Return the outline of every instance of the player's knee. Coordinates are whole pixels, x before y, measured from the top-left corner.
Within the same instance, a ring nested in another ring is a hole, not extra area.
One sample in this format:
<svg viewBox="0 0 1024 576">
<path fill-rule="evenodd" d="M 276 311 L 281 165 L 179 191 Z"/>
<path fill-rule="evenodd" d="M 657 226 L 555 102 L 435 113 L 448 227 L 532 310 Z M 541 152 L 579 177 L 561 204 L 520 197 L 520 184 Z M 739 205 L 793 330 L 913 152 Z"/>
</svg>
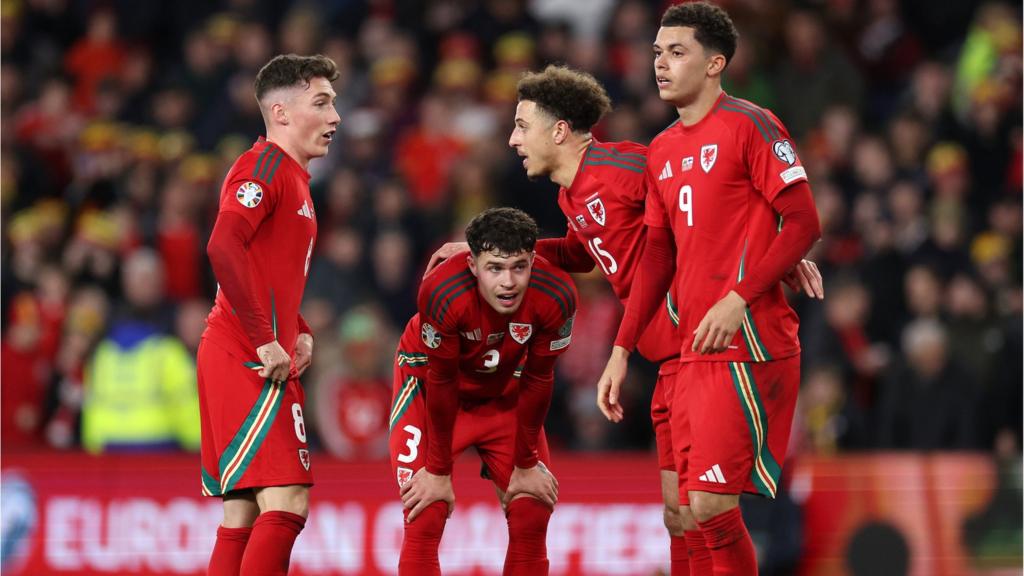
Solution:
<svg viewBox="0 0 1024 576">
<path fill-rule="evenodd" d="M 448 513 L 448 506 L 446 502 L 438 501 L 429 505 L 411 522 L 404 522 L 406 540 L 417 541 L 439 542 L 444 530 Z M 408 509 L 404 515 L 408 516 Z"/>
<path fill-rule="evenodd" d="M 542 537 L 546 535 L 549 522 L 553 510 L 538 499 L 531 497 L 521 497 L 513 500 L 507 507 L 507 518 L 510 537 Z"/>
<path fill-rule="evenodd" d="M 690 506 L 693 516 L 697 522 L 705 522 L 737 506 L 738 506 L 739 495 L 718 494 L 697 491 L 689 493 Z"/>
<path fill-rule="evenodd" d="M 272 487 L 261 488 L 257 494 L 257 500 L 261 513 L 274 510 L 284 511 L 304 517 L 308 517 L 309 509 L 309 487 L 298 485 Z"/>
</svg>

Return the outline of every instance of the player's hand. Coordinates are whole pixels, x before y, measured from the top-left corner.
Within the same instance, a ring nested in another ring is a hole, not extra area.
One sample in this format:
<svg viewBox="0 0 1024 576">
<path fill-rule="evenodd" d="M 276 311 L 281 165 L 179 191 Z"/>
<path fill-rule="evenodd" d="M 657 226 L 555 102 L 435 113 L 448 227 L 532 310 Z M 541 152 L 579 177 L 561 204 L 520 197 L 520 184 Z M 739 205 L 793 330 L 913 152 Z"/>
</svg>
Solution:
<svg viewBox="0 0 1024 576">
<path fill-rule="evenodd" d="M 783 278 L 784 283 L 795 293 L 804 292 L 808 297 L 818 299 L 824 299 L 824 294 L 822 277 L 814 261 L 803 259 Z"/>
<path fill-rule="evenodd" d="M 311 334 L 305 333 L 300 333 L 296 341 L 294 362 L 297 376 L 301 376 L 307 368 L 311 365 L 313 350 L 313 338 Z"/>
<path fill-rule="evenodd" d="M 400 491 L 404 509 L 408 509 L 407 522 L 411 523 L 426 507 L 435 502 L 442 501 L 446 502 L 448 506 L 448 518 L 452 515 L 455 505 L 455 497 L 450 475 L 440 476 L 429 473 L 424 466 L 415 473 L 411 480 L 403 486 Z"/>
<path fill-rule="evenodd" d="M 603 415 L 610 421 L 616 423 L 620 422 L 624 416 L 623 408 L 619 401 L 620 389 L 626 375 L 628 366 L 629 351 L 620 346 L 614 346 L 605 369 L 600 378 L 597 387 L 597 404 Z"/>
<path fill-rule="evenodd" d="M 457 253 L 469 250 L 469 245 L 465 242 L 450 242 L 445 244 L 432 254 L 427 266 L 424 277 L 437 265 L 448 258 Z"/>
<path fill-rule="evenodd" d="M 257 373 L 263 378 L 268 378 L 277 383 L 284 383 L 288 378 L 290 367 L 291 359 L 278 342 L 279 341 L 275 340 L 256 349 L 257 355 L 261 362 L 262 366 Z"/>
<path fill-rule="evenodd" d="M 517 494 L 528 494 L 536 498 L 550 507 L 554 507 L 558 499 L 558 482 L 542 462 L 538 461 L 536 466 L 529 468 L 523 468 L 515 467 L 511 476 L 508 488 L 503 499 L 503 504 L 506 508 Z"/>
<path fill-rule="evenodd" d="M 695 337 L 691 350 L 703 354 L 711 354 L 726 351 L 742 323 L 746 308 L 746 301 L 734 291 L 730 291 L 725 297 L 720 300 L 707 312 L 695 331 Z"/>
</svg>

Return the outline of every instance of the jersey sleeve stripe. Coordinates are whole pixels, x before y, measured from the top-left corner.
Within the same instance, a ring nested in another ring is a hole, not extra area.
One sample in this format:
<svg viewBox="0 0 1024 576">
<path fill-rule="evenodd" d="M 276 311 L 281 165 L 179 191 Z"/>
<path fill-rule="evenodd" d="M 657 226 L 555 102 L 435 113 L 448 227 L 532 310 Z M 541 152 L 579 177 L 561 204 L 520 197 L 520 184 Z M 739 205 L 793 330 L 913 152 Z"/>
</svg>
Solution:
<svg viewBox="0 0 1024 576">
<path fill-rule="evenodd" d="M 761 125 L 764 126 L 770 140 L 774 140 L 780 138 L 780 133 L 778 128 L 774 122 L 768 117 L 764 110 L 746 101 L 729 97 L 726 102 L 732 109 L 739 110 L 745 110 L 751 113 L 759 120 Z"/>
<path fill-rule="evenodd" d="M 771 139 L 760 121 L 752 111 L 731 106 L 730 104 L 723 102 L 720 107 L 723 110 L 730 111 L 742 114 L 746 116 L 752 120 L 766 142 L 770 142 Z"/>
<path fill-rule="evenodd" d="M 279 151 L 275 148 L 269 149 L 269 153 L 264 160 L 263 163 L 255 177 L 258 179 L 263 180 L 270 166 L 273 162 Z"/>
<path fill-rule="evenodd" d="M 678 328 L 679 324 L 679 320 L 677 307 L 673 301 L 670 293 L 666 293 L 666 306 L 668 315 L 673 325 Z"/>
<path fill-rule="evenodd" d="M 284 156 L 284 153 L 279 153 L 276 158 L 273 164 L 272 168 L 270 168 L 269 173 L 266 178 L 265 181 L 269 186 Z"/>
<path fill-rule="evenodd" d="M 627 153 L 619 152 L 613 149 L 591 148 L 590 153 L 591 158 L 600 157 L 604 159 L 609 158 L 626 162 L 633 163 L 643 166 L 646 162 L 646 157 L 641 154 Z"/>
<path fill-rule="evenodd" d="M 476 284 L 475 279 L 471 278 L 467 281 L 462 283 L 455 292 L 452 293 L 448 296 L 443 298 L 444 303 L 439 312 L 437 320 L 442 323 L 444 322 L 444 317 L 451 304 L 461 295 L 467 291 Z"/>
<path fill-rule="evenodd" d="M 553 298 L 559 306 L 562 312 L 564 318 L 568 318 L 570 315 L 568 312 L 568 308 L 567 304 L 563 298 L 550 288 L 541 284 L 542 280 L 537 278 L 533 279 L 532 278 L 529 286 L 547 294 Z"/>
<path fill-rule="evenodd" d="M 461 272 L 451 276 L 439 284 L 431 293 L 428 299 L 427 311 L 432 314 L 436 306 L 439 295 L 449 284 L 460 281 L 463 278 L 472 273 L 468 270 L 464 270 Z"/>
<path fill-rule="evenodd" d="M 258 175 L 260 171 L 265 158 L 268 152 L 271 150 L 271 146 L 266 146 L 259 156 L 253 170 L 251 177 L 254 179 L 258 179 Z"/>
<path fill-rule="evenodd" d="M 610 165 L 634 172 L 641 173 L 643 172 L 643 168 L 633 165 L 620 163 L 609 160 L 588 160 L 584 162 L 584 164 L 590 166 Z"/>
<path fill-rule="evenodd" d="M 773 122 L 764 109 L 757 106 L 745 100 L 729 97 L 728 100 L 733 105 L 749 110 L 762 120 L 767 129 L 769 135 L 773 140 L 780 138 L 781 134 L 779 129 L 775 122 Z"/>
<path fill-rule="evenodd" d="M 559 292 L 563 294 L 566 300 L 571 304 L 571 307 L 574 311 L 577 305 L 572 287 L 564 280 L 553 274 L 544 270 L 535 267 L 533 271 L 537 278 L 542 278 L 558 288 Z"/>
</svg>

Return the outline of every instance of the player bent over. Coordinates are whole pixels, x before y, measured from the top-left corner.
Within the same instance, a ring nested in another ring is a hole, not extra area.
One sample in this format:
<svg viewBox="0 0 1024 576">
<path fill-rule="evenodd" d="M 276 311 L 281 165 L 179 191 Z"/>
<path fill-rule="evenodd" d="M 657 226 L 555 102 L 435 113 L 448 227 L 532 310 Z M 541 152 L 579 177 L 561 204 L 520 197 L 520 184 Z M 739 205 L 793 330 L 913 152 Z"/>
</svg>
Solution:
<svg viewBox="0 0 1024 576">
<path fill-rule="evenodd" d="M 504 574 L 536 576 L 547 573 L 546 530 L 558 493 L 542 426 L 550 404 L 556 358 L 569 347 L 577 300 L 576 288 L 568 275 L 534 253 L 538 230 L 534 221 L 520 210 L 493 207 L 474 218 L 465 231 L 470 251 L 454 255 L 427 275 L 419 289 L 418 312 L 405 327 L 396 356 L 393 409 L 389 420 L 391 464 L 399 485 L 407 520 L 399 564 L 400 576 L 440 574 L 438 550 L 445 523 L 456 503 L 451 479 L 453 458 L 471 446 L 480 454 L 486 476 L 494 482 L 506 512 L 509 535 Z"/>
</svg>

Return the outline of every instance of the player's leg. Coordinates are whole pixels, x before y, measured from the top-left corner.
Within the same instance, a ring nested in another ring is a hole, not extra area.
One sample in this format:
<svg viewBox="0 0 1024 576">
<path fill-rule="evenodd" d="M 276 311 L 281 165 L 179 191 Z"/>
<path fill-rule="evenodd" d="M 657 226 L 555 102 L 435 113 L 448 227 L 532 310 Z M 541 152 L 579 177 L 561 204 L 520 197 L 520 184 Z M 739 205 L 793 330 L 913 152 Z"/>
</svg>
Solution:
<svg viewBox="0 0 1024 576">
<path fill-rule="evenodd" d="M 789 436 L 799 383 L 799 356 L 763 363 L 707 362 L 693 368 L 700 372 L 692 382 L 696 387 L 691 400 L 705 409 L 692 414 L 692 429 L 691 471 L 688 477 L 692 509 L 714 559 L 716 574 L 756 574 L 756 555 L 738 505 L 740 492 L 749 491 L 774 498 Z"/>
<path fill-rule="evenodd" d="M 207 572 L 208 576 L 239 576 L 243 556 L 252 531 L 253 524 L 260 512 L 254 496 L 250 489 L 230 493 L 223 496 L 224 519 L 218 528 L 216 542 L 209 563 Z"/>
<path fill-rule="evenodd" d="M 220 480 L 219 461 L 230 441 L 234 430 L 244 416 L 238 414 L 230 400 L 232 386 L 240 387 L 244 397 L 250 375 L 246 374 L 247 370 L 218 347 L 204 340 L 200 345 L 197 360 L 197 380 L 200 406 L 201 426 L 201 491 L 204 496 L 222 497 L 224 517 L 218 529 L 207 572 L 211 576 L 238 576 L 244 552 L 250 539 L 253 524 L 259 512 L 253 492 L 247 489 L 224 493 Z"/>
<path fill-rule="evenodd" d="M 232 369 L 239 371 L 229 398 L 221 406 L 221 410 L 230 415 L 232 423 L 217 464 L 219 488 L 226 493 L 250 490 L 260 512 L 252 524 L 252 531 L 241 562 L 241 574 L 287 575 L 291 553 L 295 540 L 305 525 L 309 507 L 309 487 L 313 482 L 303 414 L 304 395 L 299 381 L 293 378 L 281 385 L 259 377 L 257 373 L 236 359 L 231 358 Z"/>
<path fill-rule="evenodd" d="M 396 366 L 394 373 L 393 401 L 389 421 L 389 446 L 391 467 L 399 488 L 409 481 L 417 471 L 425 465 L 427 441 L 426 430 L 426 404 L 423 392 L 423 380 Z M 430 576 L 441 575 L 438 551 L 448 515 L 448 505 L 444 502 L 435 502 L 422 511 L 414 521 L 404 523 L 403 541 L 398 564 L 398 575 L 403 576 Z"/>
<path fill-rule="evenodd" d="M 691 442 L 690 403 L 688 374 L 683 374 L 682 366 L 677 365 L 675 373 L 662 367 L 658 385 L 662 390 L 668 404 L 670 436 L 667 440 L 658 435 L 660 426 L 655 423 L 656 437 L 659 442 L 659 460 L 663 467 L 667 464 L 661 444 L 669 444 L 674 465 L 673 473 L 662 469 L 662 494 L 668 511 L 673 496 L 679 500 L 679 515 L 671 519 L 677 522 L 673 527 L 682 527 L 682 538 L 676 539 L 674 533 L 672 541 L 672 574 L 710 574 L 713 569 L 711 556 L 692 511 L 687 484 L 690 461 Z M 659 421 L 652 408 L 652 420 Z M 684 559 L 687 566 L 682 566 Z"/>
<path fill-rule="evenodd" d="M 509 540 L 503 572 L 503 576 L 542 576 L 548 574 L 549 564 L 546 545 L 547 531 L 553 509 L 538 499 L 528 494 L 517 494 L 505 508 L 509 534 Z M 515 432 L 516 428 L 515 408 L 513 404 L 493 414 L 474 413 L 476 426 L 487 431 L 482 441 L 476 444 L 488 476 L 495 484 L 499 501 L 504 501 L 514 467 Z M 538 445 L 539 459 L 550 472 L 552 466 L 545 433 L 542 429 Z"/>
<path fill-rule="evenodd" d="M 684 441 L 678 449 L 674 449 L 671 420 L 673 392 L 675 388 L 674 382 L 678 368 L 678 362 L 673 360 L 665 363 L 661 366 L 651 401 L 651 415 L 657 448 L 663 508 L 663 520 L 670 537 L 671 576 L 686 576 L 691 573 L 689 565 L 690 560 L 685 537 L 685 531 L 698 529 L 688 505 L 688 497 L 685 490 L 685 473 L 680 476 L 677 466 L 684 470 L 689 448 L 688 436 L 679 436 Z M 678 423 L 688 429 L 688 421 Z"/>
</svg>

